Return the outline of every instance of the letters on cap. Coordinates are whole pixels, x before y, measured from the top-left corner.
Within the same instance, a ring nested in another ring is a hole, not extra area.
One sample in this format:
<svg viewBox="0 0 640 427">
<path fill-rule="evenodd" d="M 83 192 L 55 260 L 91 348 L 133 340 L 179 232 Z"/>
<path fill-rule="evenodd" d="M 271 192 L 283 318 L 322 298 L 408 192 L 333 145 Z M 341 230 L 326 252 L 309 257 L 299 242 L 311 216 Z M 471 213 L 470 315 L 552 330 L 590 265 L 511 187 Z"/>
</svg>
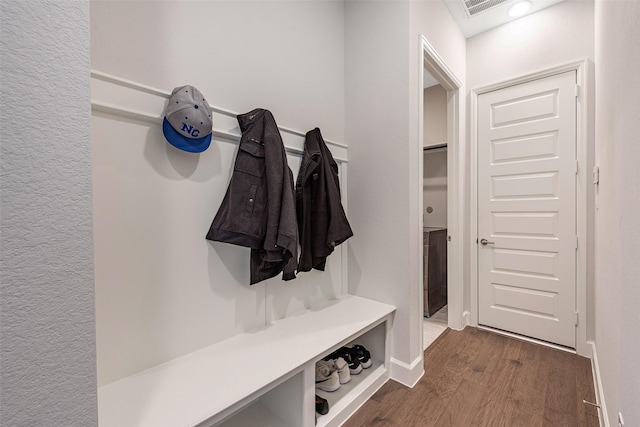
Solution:
<svg viewBox="0 0 640 427">
<path fill-rule="evenodd" d="M 199 90 L 192 86 L 188 85 L 174 89 L 165 110 L 165 116 L 163 122 L 163 133 L 168 142 L 175 147 L 188 152 L 199 153 L 207 149 L 210 145 L 212 134 L 212 110 L 205 98 Z"/>
</svg>

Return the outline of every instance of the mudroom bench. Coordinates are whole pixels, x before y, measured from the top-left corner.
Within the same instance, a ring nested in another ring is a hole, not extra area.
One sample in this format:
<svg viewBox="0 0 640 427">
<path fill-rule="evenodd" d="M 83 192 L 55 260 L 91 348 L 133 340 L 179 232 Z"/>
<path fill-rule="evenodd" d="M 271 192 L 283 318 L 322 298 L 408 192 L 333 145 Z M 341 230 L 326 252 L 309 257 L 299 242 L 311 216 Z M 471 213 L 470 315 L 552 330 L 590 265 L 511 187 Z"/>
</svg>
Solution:
<svg viewBox="0 0 640 427">
<path fill-rule="evenodd" d="M 283 427 L 315 426 L 315 362 L 345 344 L 356 341 L 369 349 L 374 363 L 370 369 L 365 370 L 335 392 L 321 394 L 329 400 L 330 410 L 327 415 L 318 416 L 317 426 L 336 426 L 341 424 L 389 378 L 389 335 L 395 307 L 360 297 L 348 295 L 329 302 L 323 306 L 281 319 L 261 329 L 239 335 L 104 386 L 98 388 L 99 427 L 181 427 L 240 426 Z"/>
</svg>

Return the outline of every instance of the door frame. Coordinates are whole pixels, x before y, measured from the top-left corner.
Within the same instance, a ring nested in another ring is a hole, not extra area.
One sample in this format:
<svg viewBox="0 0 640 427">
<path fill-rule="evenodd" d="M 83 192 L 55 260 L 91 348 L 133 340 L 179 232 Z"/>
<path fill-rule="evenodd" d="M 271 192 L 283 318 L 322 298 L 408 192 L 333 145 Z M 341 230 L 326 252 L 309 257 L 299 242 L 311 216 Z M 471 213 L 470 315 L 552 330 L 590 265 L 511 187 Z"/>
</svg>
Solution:
<svg viewBox="0 0 640 427">
<path fill-rule="evenodd" d="M 589 259 L 593 260 L 594 213 L 588 209 L 593 205 L 593 189 L 589 181 L 594 161 L 594 143 L 593 120 L 589 121 L 590 113 L 593 114 L 593 103 L 591 99 L 594 85 L 593 76 L 593 63 L 587 58 L 524 75 L 504 81 L 476 88 L 470 91 L 470 207 L 470 237 L 469 241 L 470 259 L 470 325 L 478 326 L 478 240 L 477 152 L 478 148 L 477 131 L 478 95 L 569 71 L 576 71 L 578 89 L 576 111 L 576 153 L 578 165 L 576 187 L 576 229 L 578 240 L 578 246 L 576 256 L 576 300 L 575 305 L 577 313 L 576 342 L 576 354 L 591 358 L 591 347 L 587 342 L 588 333 L 593 330 L 592 321 L 593 304 L 588 304 L 588 293 L 593 294 L 593 262 L 588 263 Z M 532 339 L 530 340 L 548 345 L 540 341 Z"/>
<path fill-rule="evenodd" d="M 448 325 L 452 329 L 461 330 L 465 327 L 463 278 L 464 266 L 463 260 L 464 242 L 464 182 L 462 173 L 465 169 L 464 160 L 464 147 L 460 137 L 460 116 L 462 83 L 454 74 L 424 35 L 420 35 L 421 55 L 419 78 L 422 83 L 425 68 L 447 91 L 447 227 L 448 231 L 447 260 Z M 418 203 L 419 217 L 417 234 L 420 238 L 418 247 L 420 276 L 419 285 L 419 295 L 422 295 L 423 259 L 423 185 L 419 185 Z M 419 148 L 419 179 L 422 184 L 424 165 L 423 151 L 424 91 L 421 84 L 419 94 Z M 423 298 L 419 297 L 420 312 L 424 314 Z M 422 322 L 420 322 L 420 348 L 422 348 Z"/>
</svg>

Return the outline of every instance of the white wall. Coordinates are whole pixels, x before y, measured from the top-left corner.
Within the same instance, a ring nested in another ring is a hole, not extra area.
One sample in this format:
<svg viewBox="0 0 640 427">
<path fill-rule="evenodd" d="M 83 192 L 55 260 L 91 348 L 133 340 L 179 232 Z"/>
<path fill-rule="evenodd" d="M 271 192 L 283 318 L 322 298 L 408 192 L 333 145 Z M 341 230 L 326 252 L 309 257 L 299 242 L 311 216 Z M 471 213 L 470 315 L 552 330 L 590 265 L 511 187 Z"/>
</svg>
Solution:
<svg viewBox="0 0 640 427">
<path fill-rule="evenodd" d="M 422 223 L 420 199 L 422 184 L 420 165 L 422 142 L 419 138 L 419 102 L 422 86 L 419 76 L 420 68 L 421 34 L 425 34 L 460 80 L 465 79 L 465 40 L 442 2 L 408 2 L 348 1 L 345 5 L 345 84 L 346 138 L 349 142 L 349 210 L 356 235 L 349 247 L 349 288 L 352 293 L 393 304 L 397 307 L 393 331 L 392 356 L 398 365 L 413 372 L 400 380 L 411 381 L 422 373 L 420 336 L 421 261 L 419 253 L 422 237 L 418 231 Z"/>
<path fill-rule="evenodd" d="M 355 236 L 349 244 L 349 289 L 351 293 L 395 305 L 397 309 L 393 328 L 392 357 L 407 362 L 411 362 L 408 345 L 410 338 L 409 316 L 408 233 L 409 177 L 407 173 L 409 128 L 408 81 L 408 30 L 409 8 L 407 2 L 390 2 L 350 1 L 345 3 L 345 84 L 346 138 L 349 142 L 349 212 Z"/>
<path fill-rule="evenodd" d="M 420 35 L 424 35 L 459 81 L 464 84 L 466 77 L 466 39 L 448 10 L 443 1 L 418 0 L 411 2 L 411 33 L 410 37 L 411 49 L 411 56 L 415 55 L 412 62 L 411 73 L 417 73 L 421 65 L 418 60 L 418 68 L 415 70 L 415 61 L 420 53 Z M 417 96 L 412 90 L 412 99 Z"/>
<path fill-rule="evenodd" d="M 423 120 L 424 129 L 423 138 L 423 145 L 426 147 L 434 145 L 440 145 L 447 142 L 447 92 L 440 84 L 424 89 L 424 97 Z"/>
<path fill-rule="evenodd" d="M 592 1 L 566 1 L 467 39 L 467 86 L 470 90 L 585 58 L 594 60 L 594 9 Z M 593 298 L 593 190 L 588 187 L 588 235 L 587 312 L 592 314 Z M 588 120 L 589 124 L 588 145 L 593 148 L 593 111 L 590 110 Z M 593 316 L 587 316 L 587 337 L 591 337 L 594 325 Z M 470 288 L 465 290 L 465 301 L 469 301 Z M 587 160 L 588 165 L 593 165 L 592 153 Z M 476 236 L 471 236 L 474 241 Z"/>
<path fill-rule="evenodd" d="M 447 227 L 447 149 L 436 149 L 431 151 L 425 150 L 424 154 L 423 183 L 423 205 L 424 227 Z M 432 212 L 427 211 L 428 206 L 432 208 Z"/>
<path fill-rule="evenodd" d="M 447 149 L 436 149 L 434 150 L 425 150 L 423 154 L 423 227 L 447 227 Z M 424 89 L 424 96 L 423 123 L 424 127 L 423 138 L 424 147 L 441 145 L 447 141 L 447 92 L 440 84 Z M 431 212 L 426 211 L 428 207 L 432 208 Z"/>
<path fill-rule="evenodd" d="M 464 94 L 466 93 L 466 40 L 444 3 L 440 1 L 416 1 L 411 3 L 410 66 L 410 135 L 411 157 L 409 161 L 410 186 L 412 193 L 410 208 L 410 265 L 412 289 L 417 294 L 412 294 L 412 309 L 417 310 L 412 315 L 412 331 L 419 331 L 423 312 L 419 309 L 422 296 L 422 260 L 419 255 L 423 243 L 422 228 L 422 172 L 419 167 L 422 156 L 422 143 L 419 139 L 420 124 L 419 117 L 419 103 L 421 88 L 419 72 L 425 65 L 421 63 L 422 37 L 423 35 L 461 85 L 459 90 L 460 100 L 458 107 L 458 147 L 451 144 L 448 148 L 455 158 L 448 166 L 448 188 L 456 188 L 459 192 L 457 202 L 458 212 L 453 214 L 453 223 L 448 224 L 452 242 L 449 251 L 454 251 L 462 267 L 456 272 L 449 270 L 450 285 L 449 299 L 450 303 L 449 314 L 452 327 L 464 327 L 461 312 L 455 308 L 463 306 L 462 296 L 457 291 L 456 285 L 461 286 L 467 282 L 468 270 L 468 220 L 463 217 L 468 215 L 467 200 L 464 196 L 464 186 L 468 179 L 468 169 L 464 167 L 467 154 L 464 144 L 466 139 Z M 416 340 L 411 343 L 417 358 L 422 356 L 422 347 L 415 348 Z M 420 332 L 412 332 L 413 337 Z"/>
<path fill-rule="evenodd" d="M 593 1 L 566 1 L 472 37 L 467 40 L 467 87 L 472 89 L 577 60 L 585 58 L 593 59 L 594 55 L 593 16 Z"/>
<path fill-rule="evenodd" d="M 410 51 L 411 57 L 410 76 L 411 86 L 410 106 L 411 122 L 410 127 L 412 148 L 417 146 L 413 141 L 419 141 L 420 124 L 418 115 L 419 109 L 419 72 L 423 65 L 420 61 L 422 47 L 420 35 L 424 36 L 456 79 L 462 85 L 459 89 L 458 122 L 457 128 L 458 146 L 452 144 L 448 147 L 454 159 L 448 166 L 448 186 L 458 191 L 457 195 L 453 194 L 458 211 L 453 213 L 452 222 L 448 223 L 448 233 L 452 238 L 449 252 L 456 255 L 449 258 L 452 264 L 458 258 L 460 267 L 449 270 L 449 308 L 450 324 L 455 328 L 464 327 L 462 310 L 465 296 L 458 289 L 468 282 L 468 239 L 469 227 L 467 202 L 464 191 L 468 176 L 468 170 L 465 166 L 468 154 L 465 145 L 466 136 L 464 96 L 466 92 L 466 39 L 442 1 L 417 1 L 411 3 L 411 26 Z M 421 149 L 419 144 L 417 150 L 413 152 L 410 164 L 411 188 L 418 192 L 411 198 L 410 215 L 411 229 L 416 231 L 410 235 L 412 283 L 418 283 L 417 293 L 422 293 L 422 259 L 417 258 L 423 244 L 421 231 L 422 221 L 422 173 L 420 169 Z M 412 325 L 418 330 L 420 326 L 422 312 L 418 310 L 414 318 L 417 324 Z M 421 299 L 421 295 L 413 295 L 412 298 Z"/>
<path fill-rule="evenodd" d="M 638 22 L 640 3 L 633 1 L 597 1 L 595 10 L 596 40 L 596 161 L 600 168 L 600 180 L 596 217 L 595 340 L 610 426 L 617 426 L 617 413 L 622 412 L 626 426 L 640 425 L 640 366 L 637 361 L 640 350 L 640 335 L 637 328 L 640 323 L 640 266 L 638 262 L 640 258 L 640 229 L 637 216 L 640 205 L 638 160 L 640 156 L 640 90 L 633 73 L 640 68 L 640 53 L 636 42 L 640 37 Z"/>
<path fill-rule="evenodd" d="M 325 138 L 337 141 L 344 141 L 344 8 L 342 2 L 316 0 L 304 1 L 259 0 L 253 1 L 194 1 L 99 0 L 91 2 L 91 64 L 94 69 L 167 90 L 189 83 L 200 89 L 211 104 L 242 113 L 257 107 L 271 110 L 279 125 L 305 131 L 320 127 Z"/>
<path fill-rule="evenodd" d="M 90 91 L 89 84 L 89 1 L 0 1 L 0 71 L 2 75 L 0 128 L 1 136 L 0 233 L 2 237 L 0 319 L 2 330 L 0 338 L 0 426 L 97 426 L 93 284 L 90 141 L 89 134 Z"/>
<path fill-rule="evenodd" d="M 198 156 L 168 147 L 157 124 L 93 112 L 92 127 L 96 265 L 96 297 L 98 381 L 101 385 L 317 304 L 341 294 L 342 244 L 329 259 L 327 271 L 304 273 L 292 282 L 284 282 L 278 277 L 249 287 L 249 249 L 204 239 L 226 190 L 238 146 L 216 138 L 208 150 Z M 198 2 L 98 1 L 91 3 L 91 51 L 92 68 L 167 91 L 186 83 L 199 87 L 211 104 L 241 113 L 260 107 L 272 110 L 278 124 L 304 132 L 320 126 L 324 137 L 341 143 L 344 136 L 344 6 L 341 2 L 235 1 Z M 237 122 L 214 118 L 214 128 L 237 133 Z M 287 156 L 295 177 L 299 166 L 300 156 Z M 121 98 L 136 102 L 137 95 L 125 89 Z M 149 114 L 162 115 L 154 110 L 166 100 L 159 98 Z"/>
</svg>

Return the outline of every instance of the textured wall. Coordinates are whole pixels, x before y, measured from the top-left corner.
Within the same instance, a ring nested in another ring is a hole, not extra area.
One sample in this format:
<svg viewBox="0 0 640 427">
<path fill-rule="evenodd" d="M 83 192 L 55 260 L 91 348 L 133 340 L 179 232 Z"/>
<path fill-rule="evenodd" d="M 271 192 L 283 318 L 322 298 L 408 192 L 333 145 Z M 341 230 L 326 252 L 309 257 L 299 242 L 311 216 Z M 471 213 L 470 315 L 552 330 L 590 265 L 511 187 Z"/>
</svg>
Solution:
<svg viewBox="0 0 640 427">
<path fill-rule="evenodd" d="M 595 295 L 596 321 L 595 340 L 610 426 L 617 426 L 617 413 L 622 412 L 626 426 L 640 426 L 640 366 L 637 361 L 640 350 L 640 335 L 637 328 L 640 323 L 640 243 L 640 226 L 638 222 L 640 169 L 637 164 L 640 157 L 640 92 L 633 76 L 640 67 L 640 52 L 637 47 L 640 31 L 638 24 L 640 13 L 640 3 L 633 1 L 597 1 L 596 9 L 596 161 L 600 168 L 600 180 L 596 218 L 596 266 Z"/>
<path fill-rule="evenodd" d="M 0 3 L 1 41 L 2 104 L 1 119 L 1 180 L 0 193 L 1 215 L 0 229 L 1 235 L 0 368 L 1 401 L 0 426 L 89 426 L 98 424 L 96 407 L 90 150 L 89 129 L 89 0 L 32 2 L 4 0 Z"/>
</svg>

